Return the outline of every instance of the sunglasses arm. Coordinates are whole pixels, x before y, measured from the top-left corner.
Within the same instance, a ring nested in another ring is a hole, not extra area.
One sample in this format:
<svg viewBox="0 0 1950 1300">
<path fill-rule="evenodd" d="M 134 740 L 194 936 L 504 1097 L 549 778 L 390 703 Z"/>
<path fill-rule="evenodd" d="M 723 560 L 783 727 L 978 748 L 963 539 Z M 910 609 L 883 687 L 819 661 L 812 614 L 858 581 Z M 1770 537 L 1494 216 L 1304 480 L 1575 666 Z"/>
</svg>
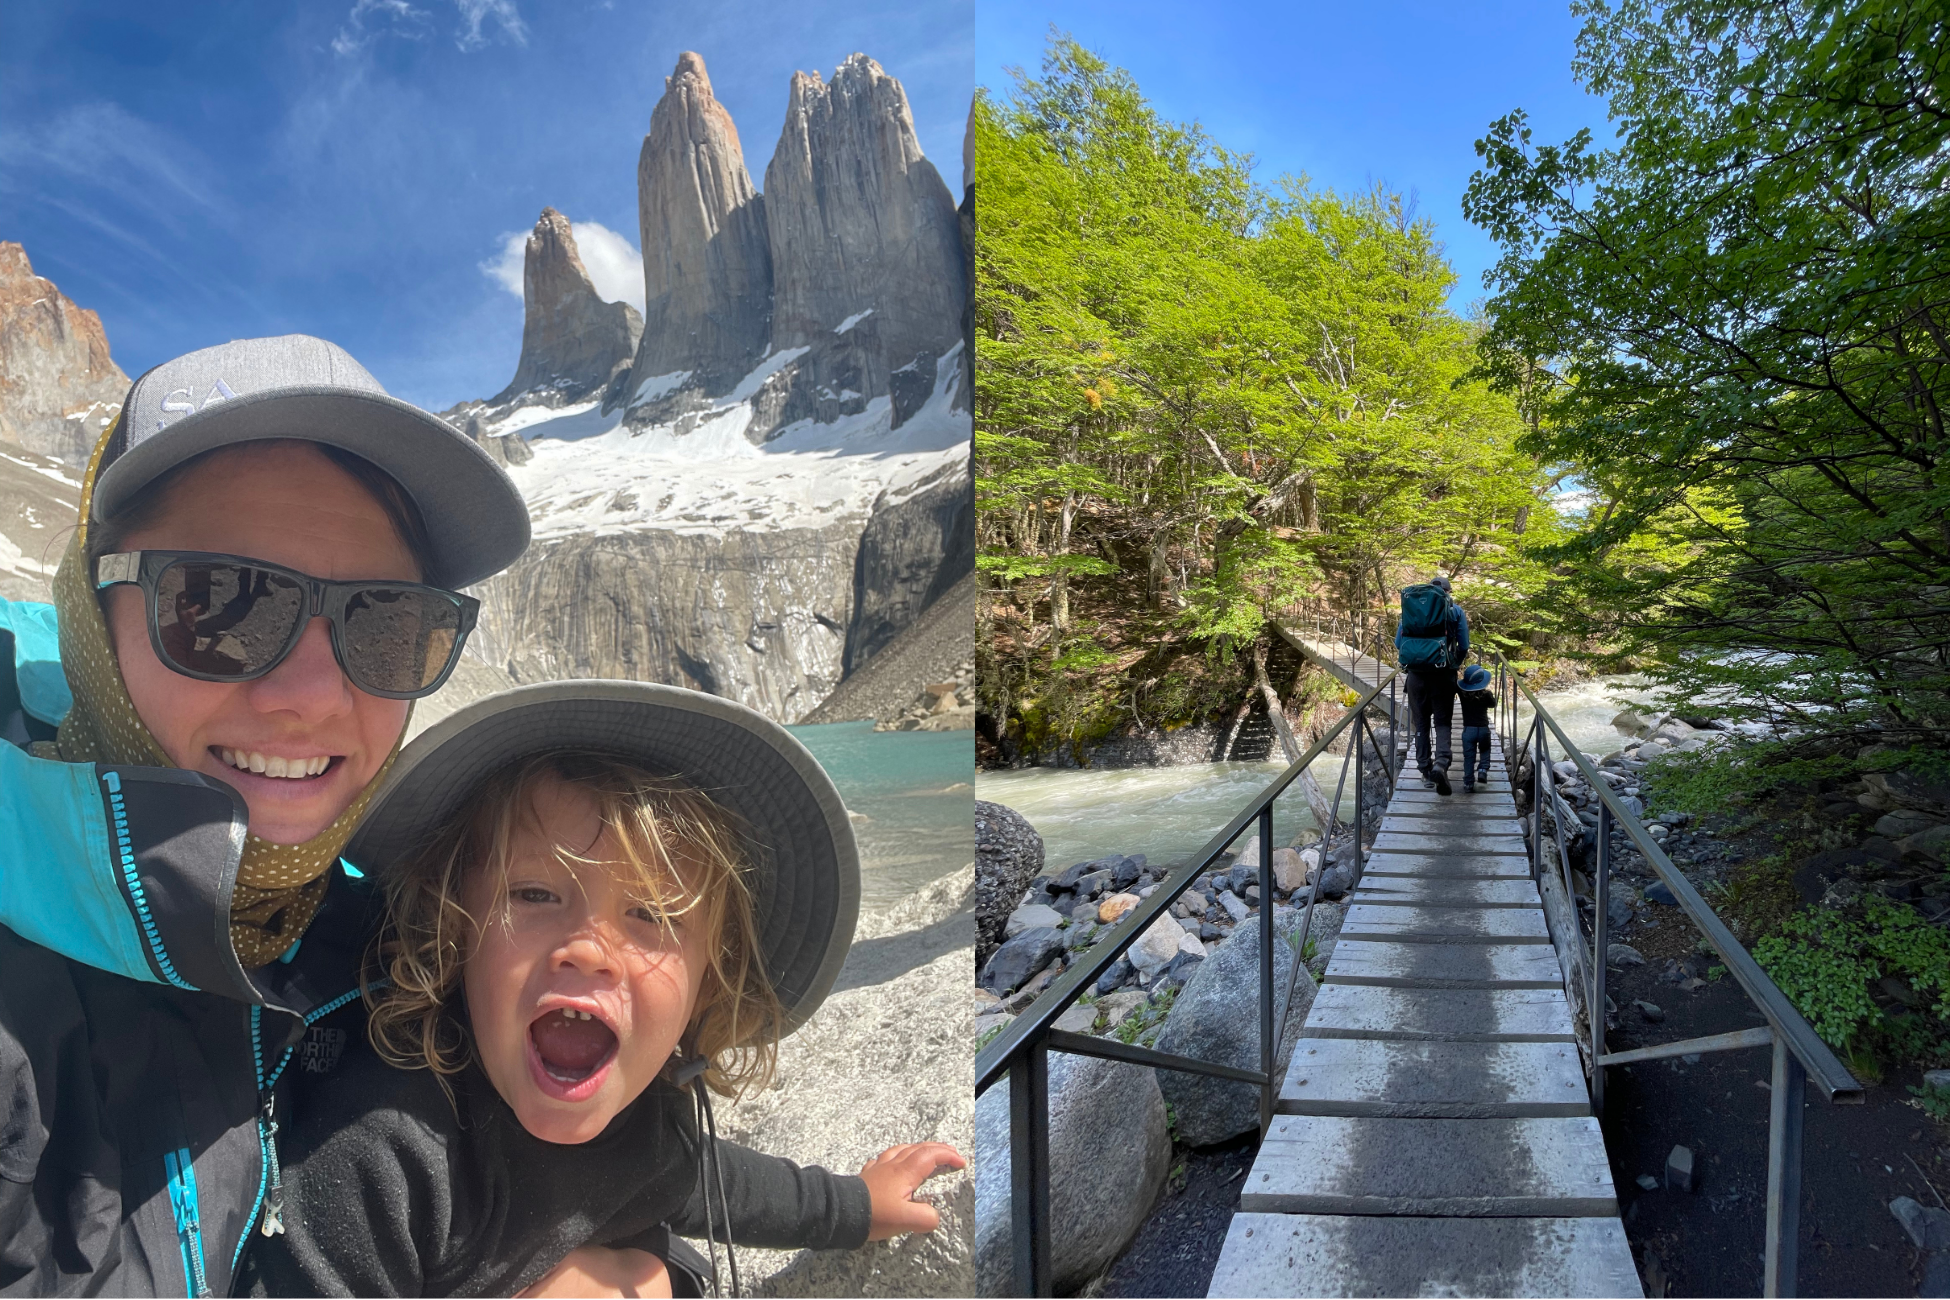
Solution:
<svg viewBox="0 0 1950 1300">
<path fill-rule="evenodd" d="M 98 590 L 114 585 L 126 583 L 138 583 L 140 579 L 141 552 L 125 552 L 103 555 L 96 562 L 96 586 Z"/>
</svg>

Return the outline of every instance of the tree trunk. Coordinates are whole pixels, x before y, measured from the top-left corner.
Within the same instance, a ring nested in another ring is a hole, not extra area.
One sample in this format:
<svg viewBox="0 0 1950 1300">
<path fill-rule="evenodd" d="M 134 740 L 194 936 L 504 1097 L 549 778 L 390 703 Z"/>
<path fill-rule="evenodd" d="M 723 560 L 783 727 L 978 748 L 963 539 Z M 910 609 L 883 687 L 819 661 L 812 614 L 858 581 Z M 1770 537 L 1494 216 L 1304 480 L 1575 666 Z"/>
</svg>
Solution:
<svg viewBox="0 0 1950 1300">
<path fill-rule="evenodd" d="M 1148 550 L 1147 589 L 1147 601 L 1154 609 L 1162 609 L 1166 607 L 1169 572 L 1167 561 L 1170 534 L 1168 529 L 1158 528 L 1153 534 Z"/>
<path fill-rule="evenodd" d="M 1059 571 L 1055 576 L 1052 588 L 1052 623 L 1058 632 L 1066 631 L 1070 625 L 1067 573 Z M 1059 515 L 1058 536 L 1055 553 L 1061 557 L 1069 554 L 1072 528 L 1076 509 L 1076 497 L 1073 490 L 1066 490 Z"/>
<path fill-rule="evenodd" d="M 1266 669 L 1267 645 L 1262 641 L 1254 644 L 1253 659 L 1256 685 L 1265 701 L 1273 727 L 1279 738 L 1289 764 L 1297 762 L 1305 755 L 1270 683 Z M 1324 838 L 1330 822 L 1331 805 L 1309 770 L 1303 769 L 1296 781 Z"/>
</svg>

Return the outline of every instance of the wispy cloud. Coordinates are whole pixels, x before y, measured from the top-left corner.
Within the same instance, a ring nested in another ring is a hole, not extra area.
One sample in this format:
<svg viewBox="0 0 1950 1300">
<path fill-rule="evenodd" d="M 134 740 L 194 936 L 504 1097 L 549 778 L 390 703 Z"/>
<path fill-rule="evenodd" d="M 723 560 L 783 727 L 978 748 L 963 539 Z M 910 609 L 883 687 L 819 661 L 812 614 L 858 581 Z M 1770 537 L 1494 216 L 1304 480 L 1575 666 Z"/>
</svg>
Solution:
<svg viewBox="0 0 1950 1300">
<path fill-rule="evenodd" d="M 357 0 L 330 47 L 343 58 L 361 53 L 382 37 L 395 36 L 416 40 L 424 38 L 432 26 L 429 11 L 415 7 L 407 0 Z M 455 38 L 458 50 L 472 52 L 484 48 L 490 41 L 482 27 L 492 21 L 512 44 L 526 46 L 529 33 L 514 0 L 454 0 L 461 19 Z"/>
<path fill-rule="evenodd" d="M 482 30 L 483 23 L 491 18 L 498 23 L 504 35 L 515 45 L 527 45 L 528 31 L 513 0 L 456 0 L 464 25 L 457 39 L 457 45 L 464 53 L 477 50 L 487 45 L 487 39 Z"/>
<path fill-rule="evenodd" d="M 427 12 L 415 8 L 406 0 L 357 0 L 347 19 L 331 44 L 332 51 L 344 58 L 359 53 L 384 36 L 397 36 L 409 39 L 423 39 L 430 21 Z"/>
<path fill-rule="evenodd" d="M 627 302 L 642 313 L 646 304 L 641 254 L 627 238 L 596 222 L 571 222 L 571 229 L 580 257 L 596 291 L 603 300 Z M 480 271 L 520 300 L 524 294 L 525 245 L 530 232 L 518 231 L 502 235 L 496 255 L 479 263 Z"/>
<path fill-rule="evenodd" d="M 203 153 L 175 134 L 157 127 L 112 102 L 96 101 L 75 105 L 49 120 L 0 129 L 0 168 L 17 173 L 46 169 L 115 193 L 122 201 L 146 208 L 162 219 L 194 208 L 201 219 L 227 210 L 217 186 L 224 174 Z"/>
</svg>

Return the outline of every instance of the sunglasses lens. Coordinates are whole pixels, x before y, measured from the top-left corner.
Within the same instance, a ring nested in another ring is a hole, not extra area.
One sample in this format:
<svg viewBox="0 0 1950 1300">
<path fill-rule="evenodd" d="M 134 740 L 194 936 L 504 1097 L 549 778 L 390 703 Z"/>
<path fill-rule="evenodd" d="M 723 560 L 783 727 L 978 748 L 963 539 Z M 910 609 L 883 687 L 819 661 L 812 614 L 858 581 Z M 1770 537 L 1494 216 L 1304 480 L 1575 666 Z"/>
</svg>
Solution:
<svg viewBox="0 0 1950 1300">
<path fill-rule="evenodd" d="M 212 678 L 247 677 L 264 671 L 281 657 L 307 604 L 303 587 L 283 573 L 234 563 L 185 561 L 170 565 L 158 578 L 155 615 L 165 657 L 178 669 Z"/>
<path fill-rule="evenodd" d="M 402 694 L 425 691 L 440 679 L 460 646 L 461 607 L 452 599 L 440 593 L 423 589 L 370 587 L 361 590 L 346 603 L 341 634 L 346 669 L 357 685 L 372 691 Z"/>
</svg>

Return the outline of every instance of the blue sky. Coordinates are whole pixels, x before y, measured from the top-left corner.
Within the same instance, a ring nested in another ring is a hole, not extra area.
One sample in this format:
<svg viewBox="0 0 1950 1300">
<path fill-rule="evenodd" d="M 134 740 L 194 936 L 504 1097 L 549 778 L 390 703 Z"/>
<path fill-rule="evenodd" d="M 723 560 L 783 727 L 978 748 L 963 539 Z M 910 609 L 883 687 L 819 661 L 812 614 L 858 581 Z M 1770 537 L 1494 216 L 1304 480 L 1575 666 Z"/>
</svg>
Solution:
<svg viewBox="0 0 1950 1300">
<path fill-rule="evenodd" d="M 1419 213 L 1433 221 L 1460 278 L 1450 300 L 1459 311 L 1484 294 L 1481 277 L 1497 258 L 1493 244 L 1462 219 L 1461 198 L 1477 162 L 1472 146 L 1496 117 L 1524 107 L 1540 142 L 1560 141 L 1586 125 L 1603 141 L 1612 138 L 1603 103 L 1576 86 L 1569 69 L 1577 25 L 1563 0 L 1469 0 L 1468 4 L 1372 0 L 1359 4 L 1297 0 L 1196 6 L 1147 0 L 979 0 L 975 42 L 978 84 L 1006 91 L 1011 65 L 1037 75 L 1052 25 L 1131 74 L 1155 107 L 1170 120 L 1199 121 L 1219 143 L 1256 156 L 1255 179 L 1269 186 L 1284 174 L 1304 174 L 1320 186 L 1348 192 L 1378 181 L 1419 198 Z"/>
<path fill-rule="evenodd" d="M 716 93 L 735 118 L 757 184 L 780 132 L 792 71 L 831 72 L 851 52 L 865 51 L 906 86 L 922 145 L 959 200 L 962 134 L 974 80 L 974 0 L 723 0 L 691 5 L 605 0 L 64 0 L 7 4 L 0 14 L 0 238 L 23 243 L 36 269 L 81 306 L 100 312 L 117 362 L 131 376 L 173 355 L 232 338 L 304 331 L 340 342 L 398 396 L 435 409 L 498 391 L 513 374 L 520 347 L 521 302 L 492 271 L 510 232 L 526 232 L 545 204 L 637 244 L 635 164 L 651 110 L 681 50 L 704 54 Z M 631 249 L 596 234 L 591 274 L 615 281 Z"/>
</svg>

